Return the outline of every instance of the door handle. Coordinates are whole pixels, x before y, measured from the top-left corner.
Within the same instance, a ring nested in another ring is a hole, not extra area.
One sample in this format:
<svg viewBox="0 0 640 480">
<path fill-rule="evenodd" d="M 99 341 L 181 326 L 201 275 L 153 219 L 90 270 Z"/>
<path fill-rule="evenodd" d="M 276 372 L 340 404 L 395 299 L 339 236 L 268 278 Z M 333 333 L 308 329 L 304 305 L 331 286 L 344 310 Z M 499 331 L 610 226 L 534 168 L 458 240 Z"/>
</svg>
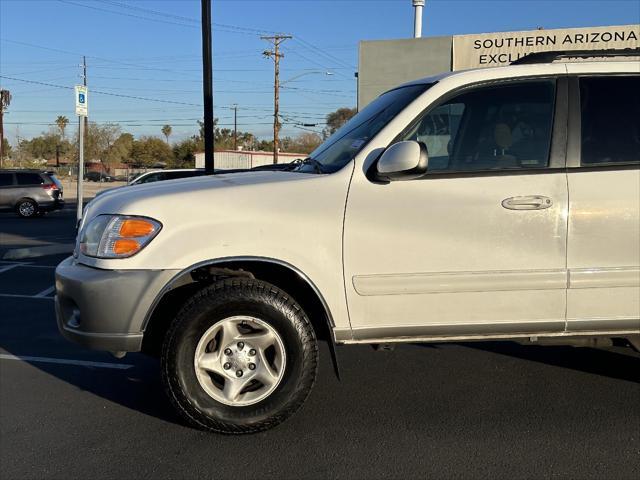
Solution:
<svg viewBox="0 0 640 480">
<path fill-rule="evenodd" d="M 551 199 L 547 197 L 538 195 L 532 195 L 528 196 L 521 196 L 506 198 L 501 203 L 504 208 L 512 210 L 539 210 L 551 207 L 553 203 Z"/>
</svg>

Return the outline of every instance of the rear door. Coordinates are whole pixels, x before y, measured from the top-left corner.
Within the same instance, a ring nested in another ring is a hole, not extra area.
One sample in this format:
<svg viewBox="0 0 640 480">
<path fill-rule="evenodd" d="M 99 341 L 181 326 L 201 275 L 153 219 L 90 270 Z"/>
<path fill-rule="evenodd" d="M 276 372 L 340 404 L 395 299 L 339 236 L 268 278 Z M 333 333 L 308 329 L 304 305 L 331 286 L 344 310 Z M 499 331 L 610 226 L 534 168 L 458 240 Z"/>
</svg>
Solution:
<svg viewBox="0 0 640 480">
<path fill-rule="evenodd" d="M 0 172 L 0 208 L 10 208 L 13 206 L 12 199 L 14 190 L 13 186 L 14 182 L 14 174 L 9 172 Z"/>
<path fill-rule="evenodd" d="M 568 157 L 569 216 L 568 255 L 569 283 L 567 302 L 567 331 L 640 330 L 640 74 L 620 74 L 616 75 L 579 75 L 571 79 L 572 110 Z"/>
</svg>

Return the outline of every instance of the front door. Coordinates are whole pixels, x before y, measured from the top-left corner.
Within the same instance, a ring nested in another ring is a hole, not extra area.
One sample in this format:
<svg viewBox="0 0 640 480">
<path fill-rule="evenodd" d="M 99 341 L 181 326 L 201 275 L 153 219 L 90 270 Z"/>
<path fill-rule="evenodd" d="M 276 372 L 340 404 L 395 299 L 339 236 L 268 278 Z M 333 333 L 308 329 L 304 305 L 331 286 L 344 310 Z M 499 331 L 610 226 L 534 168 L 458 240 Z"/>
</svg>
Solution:
<svg viewBox="0 0 640 480">
<path fill-rule="evenodd" d="M 426 143 L 429 156 L 428 174 L 422 179 L 384 184 L 372 182 L 363 177 L 353 179 L 349 194 L 345 221 L 344 258 L 348 306 L 355 339 L 360 340 L 402 336 L 419 337 L 563 331 L 565 324 L 566 293 L 567 189 L 563 150 L 552 144 L 554 112 L 563 110 L 565 101 L 556 103 L 556 79 L 543 79 L 481 86 L 465 90 L 425 113 L 408 127 L 396 140 L 416 140 Z M 556 133 L 567 126 L 557 122 Z"/>
</svg>

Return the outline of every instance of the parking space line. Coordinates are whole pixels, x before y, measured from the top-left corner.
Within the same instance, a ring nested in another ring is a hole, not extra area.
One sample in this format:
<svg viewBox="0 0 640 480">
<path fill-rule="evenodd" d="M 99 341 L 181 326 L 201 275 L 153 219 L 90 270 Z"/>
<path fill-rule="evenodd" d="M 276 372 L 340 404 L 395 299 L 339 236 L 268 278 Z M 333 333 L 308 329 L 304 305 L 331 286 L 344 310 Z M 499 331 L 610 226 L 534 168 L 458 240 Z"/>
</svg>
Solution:
<svg viewBox="0 0 640 480">
<path fill-rule="evenodd" d="M 40 296 L 29 295 L 13 294 L 0 294 L 0 298 L 14 298 L 35 299 L 54 300 L 54 297 Z"/>
<path fill-rule="evenodd" d="M 22 266 L 19 264 L 11 264 L 6 266 L 0 267 L 0 273 L 3 273 L 19 266 Z"/>
<path fill-rule="evenodd" d="M 0 269 L 6 266 L 18 267 L 25 268 L 40 268 L 55 269 L 56 267 L 57 266 L 51 265 L 37 265 L 29 263 L 21 262 L 13 262 L 2 260 L 0 260 Z"/>
<path fill-rule="evenodd" d="M 51 293 L 55 291 L 55 285 L 54 285 L 36 294 L 35 297 L 45 297 L 49 295 Z"/>
<path fill-rule="evenodd" d="M 135 365 L 103 362 L 87 361 L 68 359 L 46 357 L 24 356 L 19 356 L 8 354 L 0 354 L 0 359 L 5 360 L 17 360 L 27 362 L 47 363 L 91 367 L 117 369 L 124 370 L 132 368 Z"/>
</svg>

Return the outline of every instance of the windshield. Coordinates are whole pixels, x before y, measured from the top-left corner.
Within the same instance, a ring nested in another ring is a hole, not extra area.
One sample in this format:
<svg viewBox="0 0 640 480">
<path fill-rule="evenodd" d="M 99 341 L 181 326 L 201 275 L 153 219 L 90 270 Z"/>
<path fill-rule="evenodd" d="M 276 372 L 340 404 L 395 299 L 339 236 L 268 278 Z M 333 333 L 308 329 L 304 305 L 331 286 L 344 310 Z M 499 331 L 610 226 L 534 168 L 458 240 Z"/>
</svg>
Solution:
<svg viewBox="0 0 640 480">
<path fill-rule="evenodd" d="M 369 104 L 332 135 L 329 139 L 312 152 L 309 157 L 321 165 L 323 173 L 331 173 L 340 169 L 345 165 L 378 133 L 402 110 L 430 86 L 422 84 L 403 87 L 385 93 Z"/>
</svg>

